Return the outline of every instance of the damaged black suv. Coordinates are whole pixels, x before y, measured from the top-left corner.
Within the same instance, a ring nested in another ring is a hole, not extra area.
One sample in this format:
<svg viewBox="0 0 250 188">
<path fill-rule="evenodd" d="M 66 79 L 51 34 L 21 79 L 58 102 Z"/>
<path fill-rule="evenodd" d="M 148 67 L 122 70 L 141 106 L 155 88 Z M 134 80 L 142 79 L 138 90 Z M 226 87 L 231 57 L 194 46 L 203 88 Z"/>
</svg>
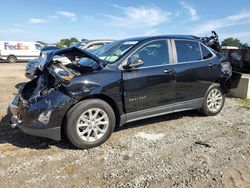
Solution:
<svg viewBox="0 0 250 188">
<path fill-rule="evenodd" d="M 35 71 L 36 78 L 20 87 L 19 91 L 10 105 L 10 109 L 13 114 L 10 125 L 14 127 L 18 127 L 25 133 L 32 135 L 50 138 L 56 140 L 60 140 L 64 131 L 71 143 L 79 148 L 91 148 L 99 145 L 106 141 L 116 127 L 132 121 L 175 112 L 193 109 L 199 109 L 204 115 L 217 115 L 223 107 L 225 99 L 225 94 L 230 90 L 230 78 L 233 72 L 229 63 L 223 62 L 223 58 L 220 54 L 208 47 L 198 37 L 173 35 L 174 36 L 141 37 L 113 42 L 98 49 L 93 54 L 75 47 L 50 51 L 41 54 L 39 61 L 39 66 Z M 60 62 L 60 58 L 66 58 L 72 62 L 67 64 Z"/>
</svg>

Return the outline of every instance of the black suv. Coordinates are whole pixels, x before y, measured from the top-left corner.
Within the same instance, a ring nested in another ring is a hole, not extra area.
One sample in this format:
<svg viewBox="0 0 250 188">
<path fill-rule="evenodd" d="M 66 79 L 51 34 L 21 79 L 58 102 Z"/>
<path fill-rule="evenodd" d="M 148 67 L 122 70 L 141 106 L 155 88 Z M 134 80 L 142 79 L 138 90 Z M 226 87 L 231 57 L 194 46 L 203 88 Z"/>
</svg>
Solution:
<svg viewBox="0 0 250 188">
<path fill-rule="evenodd" d="M 129 122 L 170 113 L 193 109 L 199 109 L 204 115 L 216 115 L 221 111 L 225 100 L 225 93 L 229 91 L 232 72 L 230 64 L 223 61 L 223 57 L 218 53 L 208 47 L 197 37 L 173 35 L 174 36 L 164 36 L 135 38 L 113 42 L 100 48 L 92 54 L 88 52 L 75 47 L 46 52 L 40 55 L 38 71 L 36 70 L 37 77 L 29 82 L 21 86 L 18 93 L 10 105 L 10 109 L 13 115 L 10 124 L 13 128 L 18 127 L 28 134 L 60 140 L 64 131 L 69 140 L 78 148 L 91 148 L 99 145 L 107 140 L 115 128 Z M 60 56 L 68 58 L 72 63 L 64 65 L 58 60 Z"/>
</svg>

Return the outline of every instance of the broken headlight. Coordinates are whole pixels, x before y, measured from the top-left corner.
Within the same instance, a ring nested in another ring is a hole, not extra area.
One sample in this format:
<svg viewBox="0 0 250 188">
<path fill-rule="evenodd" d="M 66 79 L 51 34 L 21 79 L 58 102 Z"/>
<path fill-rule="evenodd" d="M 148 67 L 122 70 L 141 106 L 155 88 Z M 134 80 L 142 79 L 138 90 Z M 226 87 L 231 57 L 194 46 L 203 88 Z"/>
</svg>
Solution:
<svg viewBox="0 0 250 188">
<path fill-rule="evenodd" d="M 71 81 L 72 80 L 74 76 L 67 68 L 60 64 L 55 64 L 57 65 L 53 65 L 49 68 L 49 72 L 55 77 L 62 81 L 67 83 Z"/>
</svg>

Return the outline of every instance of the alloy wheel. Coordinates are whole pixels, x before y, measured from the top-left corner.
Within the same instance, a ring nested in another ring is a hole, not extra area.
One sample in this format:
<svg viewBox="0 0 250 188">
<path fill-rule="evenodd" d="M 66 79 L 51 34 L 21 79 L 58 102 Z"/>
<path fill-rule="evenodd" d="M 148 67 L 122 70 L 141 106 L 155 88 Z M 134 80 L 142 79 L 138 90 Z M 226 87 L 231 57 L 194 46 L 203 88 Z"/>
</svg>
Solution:
<svg viewBox="0 0 250 188">
<path fill-rule="evenodd" d="M 91 108 L 82 113 L 78 119 L 76 129 L 77 127 L 77 132 L 79 137 L 83 140 L 89 142 L 94 142 L 100 139 L 104 136 L 108 129 L 109 123 L 109 118 L 106 112 L 103 110 L 99 108 Z"/>
<path fill-rule="evenodd" d="M 223 104 L 223 95 L 221 91 L 219 89 L 215 88 L 211 90 L 208 95 L 207 100 L 207 106 L 210 111 L 214 113 L 218 112 L 221 108 Z"/>
</svg>

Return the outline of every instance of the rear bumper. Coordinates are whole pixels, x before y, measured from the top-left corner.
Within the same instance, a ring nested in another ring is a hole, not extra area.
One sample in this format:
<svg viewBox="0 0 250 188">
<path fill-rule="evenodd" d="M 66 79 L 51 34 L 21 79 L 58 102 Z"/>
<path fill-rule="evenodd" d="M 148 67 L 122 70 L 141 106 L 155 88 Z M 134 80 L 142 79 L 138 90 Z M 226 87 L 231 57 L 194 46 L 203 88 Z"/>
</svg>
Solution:
<svg viewBox="0 0 250 188">
<path fill-rule="evenodd" d="M 233 70 L 231 78 L 229 79 L 230 89 L 234 89 L 238 87 L 240 80 L 242 76 L 242 74 L 238 72 L 234 71 Z"/>
<path fill-rule="evenodd" d="M 63 120 L 64 116 L 68 109 L 74 102 L 74 100 L 60 91 L 55 91 L 45 96 L 36 98 L 31 101 L 27 101 L 22 98 L 20 93 L 17 94 L 11 103 L 9 107 L 12 114 L 10 125 L 13 128 L 19 127 L 25 134 L 48 138 L 55 140 L 61 140 L 61 127 Z"/>
</svg>

